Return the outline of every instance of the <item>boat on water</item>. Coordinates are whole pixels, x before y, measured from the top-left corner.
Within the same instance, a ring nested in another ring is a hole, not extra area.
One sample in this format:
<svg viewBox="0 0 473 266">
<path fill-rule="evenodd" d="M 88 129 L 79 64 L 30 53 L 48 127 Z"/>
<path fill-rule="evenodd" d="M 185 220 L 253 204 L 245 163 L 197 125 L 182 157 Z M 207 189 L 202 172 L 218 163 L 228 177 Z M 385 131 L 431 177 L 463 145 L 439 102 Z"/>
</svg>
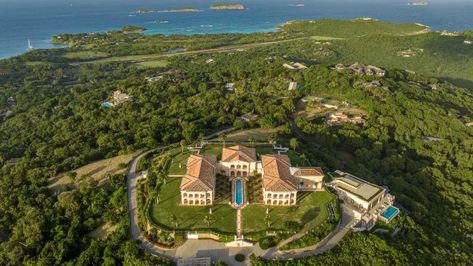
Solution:
<svg viewBox="0 0 473 266">
<path fill-rule="evenodd" d="M 409 4 L 407 5 L 420 6 L 427 6 L 428 4 L 429 3 L 425 0 L 418 0 L 416 1 L 407 3 Z"/>
<path fill-rule="evenodd" d="M 32 45 L 31 41 L 32 40 L 28 39 L 28 49 L 30 50 L 34 48 Z"/>
</svg>

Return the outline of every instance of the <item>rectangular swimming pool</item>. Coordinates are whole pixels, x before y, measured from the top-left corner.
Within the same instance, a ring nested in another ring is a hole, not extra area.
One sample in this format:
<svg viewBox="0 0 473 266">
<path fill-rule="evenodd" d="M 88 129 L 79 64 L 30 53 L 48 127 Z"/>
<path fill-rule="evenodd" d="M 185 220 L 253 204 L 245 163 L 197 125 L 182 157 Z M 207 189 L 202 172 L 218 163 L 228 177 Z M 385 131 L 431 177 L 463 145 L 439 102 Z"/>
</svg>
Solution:
<svg viewBox="0 0 473 266">
<path fill-rule="evenodd" d="M 400 213 L 399 209 L 393 206 L 389 206 L 388 208 L 381 213 L 381 216 L 390 221 Z"/>
<path fill-rule="evenodd" d="M 241 180 L 239 179 L 238 178 L 235 182 L 235 193 L 236 193 L 235 197 L 235 201 L 236 205 L 241 206 L 243 203 L 243 185 Z"/>
<path fill-rule="evenodd" d="M 104 102 L 100 105 L 107 108 L 110 108 L 114 106 L 112 103 L 108 102 Z"/>
</svg>

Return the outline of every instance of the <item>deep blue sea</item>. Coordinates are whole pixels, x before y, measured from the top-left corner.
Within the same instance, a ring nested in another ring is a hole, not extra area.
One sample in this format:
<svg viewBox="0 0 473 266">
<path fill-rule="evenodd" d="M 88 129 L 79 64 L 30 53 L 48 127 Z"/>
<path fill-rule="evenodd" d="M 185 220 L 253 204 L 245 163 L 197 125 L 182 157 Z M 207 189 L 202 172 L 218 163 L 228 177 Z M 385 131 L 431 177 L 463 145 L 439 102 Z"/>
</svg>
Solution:
<svg viewBox="0 0 473 266">
<path fill-rule="evenodd" d="M 229 1 L 223 0 L 0 0 L 0 58 L 5 58 L 20 54 L 27 50 L 27 40 L 30 39 L 34 48 L 51 48 L 50 40 L 53 35 L 66 32 L 72 33 L 105 31 L 119 28 L 125 25 L 135 25 L 147 27 L 146 34 L 204 34 L 208 33 L 272 31 L 278 26 L 289 20 L 330 18 L 345 19 L 361 17 L 370 17 L 392 22 L 418 22 L 429 26 L 435 30 L 442 29 L 454 31 L 462 31 L 473 28 L 473 0 L 430 0 L 428 6 L 416 6 L 408 5 L 409 0 L 233 0 L 228 3 L 242 3 L 247 9 L 240 11 L 232 10 L 216 11 L 207 9 L 213 4 Z M 163 10 L 170 10 L 183 7 L 194 7 L 203 10 L 197 13 L 182 13 L 164 12 L 156 14 L 135 15 L 134 11 L 140 8 Z"/>
</svg>

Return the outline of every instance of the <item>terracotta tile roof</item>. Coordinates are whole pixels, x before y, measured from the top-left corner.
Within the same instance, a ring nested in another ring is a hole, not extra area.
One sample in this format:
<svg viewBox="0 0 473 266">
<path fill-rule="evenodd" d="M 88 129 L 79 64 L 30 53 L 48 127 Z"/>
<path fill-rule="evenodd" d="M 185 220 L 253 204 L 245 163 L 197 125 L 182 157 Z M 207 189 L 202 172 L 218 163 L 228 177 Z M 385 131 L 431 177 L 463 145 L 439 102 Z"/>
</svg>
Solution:
<svg viewBox="0 0 473 266">
<path fill-rule="evenodd" d="M 322 176 L 324 175 L 323 170 L 319 167 L 300 167 L 294 172 L 294 176 Z"/>
<path fill-rule="evenodd" d="M 223 148 L 222 157 L 222 161 L 225 162 L 239 161 L 254 162 L 256 161 L 256 152 L 254 148 L 251 148 L 243 146 L 237 145 L 238 146 L 234 146 L 227 148 Z"/>
<path fill-rule="evenodd" d="M 180 189 L 186 191 L 207 191 L 214 190 L 215 184 L 217 161 L 216 156 L 212 155 L 205 156 L 199 155 L 192 155 L 188 158 L 187 165 L 187 171 L 181 182 Z"/>
<path fill-rule="evenodd" d="M 290 161 L 288 155 L 262 155 L 262 165 L 264 173 L 263 176 L 263 188 L 268 191 L 288 192 L 297 191 L 297 182 L 291 174 L 290 169 Z"/>
</svg>

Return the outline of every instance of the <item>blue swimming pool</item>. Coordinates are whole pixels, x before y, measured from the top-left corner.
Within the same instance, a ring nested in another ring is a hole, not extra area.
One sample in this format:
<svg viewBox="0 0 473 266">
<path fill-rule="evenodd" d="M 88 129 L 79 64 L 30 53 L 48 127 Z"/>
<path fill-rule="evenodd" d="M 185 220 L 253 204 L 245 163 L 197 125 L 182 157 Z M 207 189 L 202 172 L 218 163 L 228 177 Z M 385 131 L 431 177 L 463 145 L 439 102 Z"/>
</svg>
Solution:
<svg viewBox="0 0 473 266">
<path fill-rule="evenodd" d="M 101 104 L 103 107 L 109 108 L 113 107 L 113 104 L 109 102 L 105 102 Z"/>
<path fill-rule="evenodd" d="M 235 201 L 236 205 L 241 206 L 243 203 L 243 185 L 241 180 L 239 179 L 238 178 L 235 182 Z"/>
<path fill-rule="evenodd" d="M 399 211 L 399 209 L 395 207 L 391 206 L 389 206 L 386 210 L 385 209 L 381 215 L 381 216 L 385 218 L 389 221 L 391 221 L 394 217 L 398 215 Z"/>
</svg>

